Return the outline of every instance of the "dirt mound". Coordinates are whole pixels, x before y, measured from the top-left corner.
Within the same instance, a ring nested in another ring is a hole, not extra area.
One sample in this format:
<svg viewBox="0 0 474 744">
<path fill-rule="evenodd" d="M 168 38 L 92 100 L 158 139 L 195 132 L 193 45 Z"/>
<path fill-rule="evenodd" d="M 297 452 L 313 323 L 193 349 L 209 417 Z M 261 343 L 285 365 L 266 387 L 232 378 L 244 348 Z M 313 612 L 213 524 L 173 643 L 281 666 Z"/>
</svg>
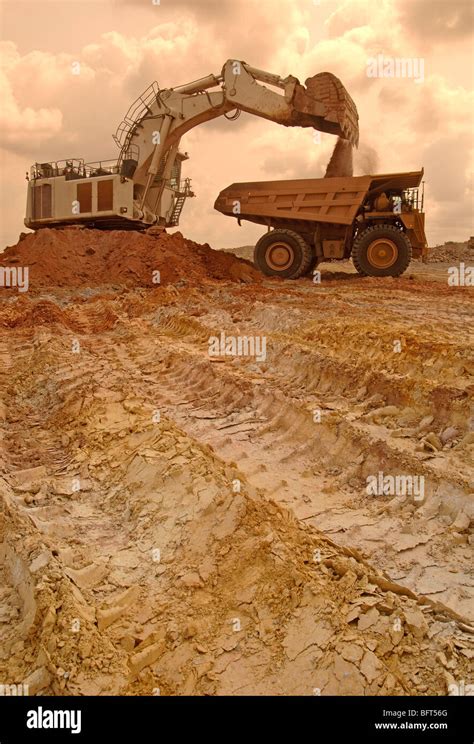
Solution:
<svg viewBox="0 0 474 744">
<path fill-rule="evenodd" d="M 115 284 L 130 286 L 153 286 L 183 282 L 195 284 L 207 279 L 240 282 L 260 281 L 260 275 L 250 264 L 229 254 L 214 250 L 207 244 L 202 245 L 184 238 L 181 233 L 152 235 L 131 231 L 106 231 L 73 228 L 55 229 L 45 228 L 37 232 L 26 235 L 15 245 L 7 248 L 2 255 L 0 264 L 7 267 L 20 266 L 29 267 L 29 288 L 52 286 L 67 287 Z"/>
<path fill-rule="evenodd" d="M 254 245 L 248 245 L 244 246 L 240 246 L 232 248 L 223 249 L 225 253 L 230 253 L 238 257 L 249 261 L 253 263 Z"/>
<path fill-rule="evenodd" d="M 460 242 L 448 241 L 444 244 L 435 246 L 430 248 L 429 259 L 430 262 L 474 262 L 474 241 L 471 237 L 470 241 Z"/>
</svg>

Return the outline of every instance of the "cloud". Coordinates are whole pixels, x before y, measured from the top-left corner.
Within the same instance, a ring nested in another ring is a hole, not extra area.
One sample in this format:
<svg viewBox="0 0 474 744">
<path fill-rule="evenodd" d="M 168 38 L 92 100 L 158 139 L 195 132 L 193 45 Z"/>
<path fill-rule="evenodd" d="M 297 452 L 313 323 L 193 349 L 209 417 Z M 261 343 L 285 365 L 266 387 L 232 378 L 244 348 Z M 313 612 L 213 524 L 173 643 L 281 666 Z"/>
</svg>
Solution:
<svg viewBox="0 0 474 744">
<path fill-rule="evenodd" d="M 403 0 L 398 6 L 400 20 L 406 32 L 411 36 L 421 37 L 425 41 L 439 41 L 443 43 L 447 43 L 471 36 L 473 27 L 474 13 L 474 8 L 471 0 L 430 0 L 429 6 L 420 0 Z"/>
<path fill-rule="evenodd" d="M 4 72 L 0 71 L 0 97 L 2 104 L 0 111 L 0 130 L 4 147 L 19 151 L 24 150 L 29 151 L 58 135 L 62 127 L 62 112 L 56 108 L 44 108 L 34 109 L 28 106 L 21 109 L 14 95 L 10 82 Z"/>
<path fill-rule="evenodd" d="M 468 183 L 467 174 L 465 166 L 466 155 L 474 146 L 472 138 L 467 135 L 441 138 L 433 142 L 424 149 L 423 156 L 423 161 L 425 165 L 425 176 L 430 184 L 430 194 L 433 199 L 440 202 L 462 202 L 465 196 Z"/>
</svg>

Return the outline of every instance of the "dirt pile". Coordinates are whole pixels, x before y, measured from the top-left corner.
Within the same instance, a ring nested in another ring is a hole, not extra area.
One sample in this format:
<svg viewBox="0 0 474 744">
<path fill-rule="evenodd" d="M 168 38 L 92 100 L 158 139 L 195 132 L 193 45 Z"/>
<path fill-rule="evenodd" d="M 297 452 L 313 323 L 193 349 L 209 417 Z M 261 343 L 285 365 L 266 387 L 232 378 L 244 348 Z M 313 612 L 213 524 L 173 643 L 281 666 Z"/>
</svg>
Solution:
<svg viewBox="0 0 474 744">
<path fill-rule="evenodd" d="M 55 229 L 44 228 L 38 232 L 27 234 L 15 245 L 7 248 L 0 258 L 0 265 L 10 267 L 17 266 L 29 266 L 29 285 L 31 289 L 48 286 L 69 287 L 109 285 L 117 284 L 128 286 L 152 286 L 182 282 L 196 284 L 206 280 L 219 280 L 241 282 L 260 281 L 260 275 L 251 265 L 227 253 L 213 250 L 208 244 L 201 245 L 183 237 L 181 233 L 153 235 L 132 231 L 105 231 L 73 228 Z"/>
<path fill-rule="evenodd" d="M 463 242 L 448 241 L 441 245 L 438 245 L 430 248 L 429 258 L 429 262 L 452 262 L 457 263 L 462 262 L 474 264 L 474 239 L 471 238 L 470 240 Z"/>
<path fill-rule="evenodd" d="M 227 253 L 231 253 L 236 256 L 243 259 L 253 262 L 254 249 L 254 245 L 246 245 L 244 246 L 240 246 L 232 248 L 222 249 Z"/>
</svg>

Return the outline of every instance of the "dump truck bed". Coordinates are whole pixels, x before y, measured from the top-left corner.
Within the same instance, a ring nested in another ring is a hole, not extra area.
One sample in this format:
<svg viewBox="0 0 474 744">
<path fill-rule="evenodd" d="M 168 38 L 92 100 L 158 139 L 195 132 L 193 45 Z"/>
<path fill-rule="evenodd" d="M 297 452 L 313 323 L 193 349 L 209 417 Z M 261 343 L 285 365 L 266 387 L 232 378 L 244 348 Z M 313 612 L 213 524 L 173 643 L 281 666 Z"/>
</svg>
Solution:
<svg viewBox="0 0 474 744">
<path fill-rule="evenodd" d="M 350 225 L 370 192 L 380 192 L 388 189 L 399 190 L 418 187 L 423 177 L 423 170 L 412 172 L 345 177 L 235 183 L 222 190 L 216 200 L 214 208 L 224 214 L 230 215 L 265 225 L 268 219 L 283 219 Z"/>
</svg>

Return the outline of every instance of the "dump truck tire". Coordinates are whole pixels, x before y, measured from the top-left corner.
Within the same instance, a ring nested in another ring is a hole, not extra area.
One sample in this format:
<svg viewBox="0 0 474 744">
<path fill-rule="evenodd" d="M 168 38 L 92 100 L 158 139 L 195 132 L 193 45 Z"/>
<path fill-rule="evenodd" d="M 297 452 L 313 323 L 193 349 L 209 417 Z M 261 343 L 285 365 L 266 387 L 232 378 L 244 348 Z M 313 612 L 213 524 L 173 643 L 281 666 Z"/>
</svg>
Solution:
<svg viewBox="0 0 474 744">
<path fill-rule="evenodd" d="M 264 234 L 258 241 L 254 250 L 254 262 L 257 267 L 264 275 L 295 279 L 303 275 L 309 271 L 313 261 L 313 250 L 301 236 L 291 230 L 279 229 Z"/>
<path fill-rule="evenodd" d="M 410 263 L 412 255 L 412 249 L 411 244 L 405 233 L 393 225 L 388 224 L 369 227 L 359 234 L 353 244 L 351 256 L 355 267 L 359 274 L 366 276 L 399 276 L 406 270 Z"/>
</svg>

